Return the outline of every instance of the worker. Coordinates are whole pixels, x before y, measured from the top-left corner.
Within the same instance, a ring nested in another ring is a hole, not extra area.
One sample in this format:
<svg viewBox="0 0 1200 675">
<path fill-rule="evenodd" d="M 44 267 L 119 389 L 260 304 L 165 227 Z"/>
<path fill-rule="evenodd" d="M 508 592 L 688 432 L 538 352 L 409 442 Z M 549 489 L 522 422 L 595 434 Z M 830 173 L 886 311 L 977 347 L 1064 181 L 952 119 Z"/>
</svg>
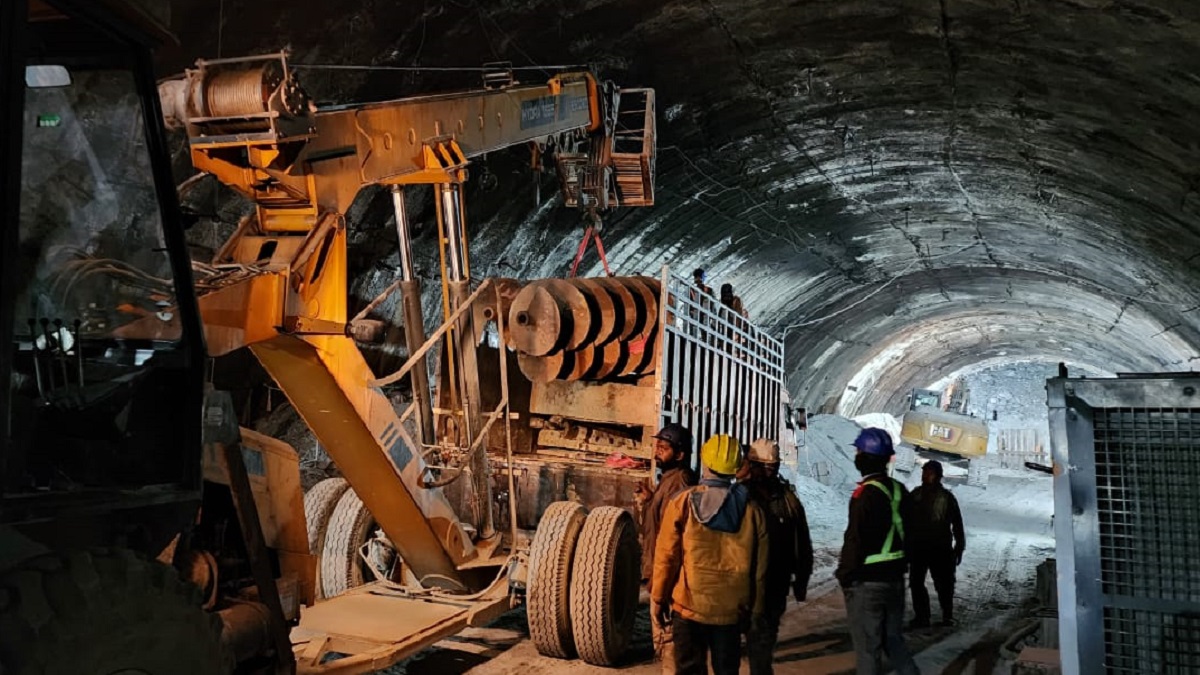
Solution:
<svg viewBox="0 0 1200 675">
<path fill-rule="evenodd" d="M 905 643 L 902 628 L 905 601 L 904 578 L 907 562 L 905 558 L 905 534 L 911 499 L 903 485 L 887 475 L 887 465 L 894 452 L 892 439 L 884 429 L 866 428 L 859 433 L 853 444 L 857 450 L 854 461 L 863 478 L 854 491 L 849 504 L 849 520 L 839 561 L 835 574 L 843 590 L 850 631 L 856 654 L 858 675 L 875 675 L 884 673 L 881 656 L 886 651 L 893 669 L 902 675 L 919 674 L 918 669 Z"/>
<path fill-rule="evenodd" d="M 943 468 L 940 462 L 931 459 L 922 468 L 922 485 L 913 490 L 911 530 L 909 544 L 910 584 L 915 617 L 910 626 L 916 628 L 929 627 L 931 617 L 930 598 L 925 586 L 926 572 L 931 574 L 942 612 L 941 626 L 954 626 L 953 605 L 956 566 L 960 564 L 965 547 L 965 537 L 960 508 L 954 495 L 942 485 Z"/>
<path fill-rule="evenodd" d="M 726 337 L 734 344 L 743 345 L 747 340 L 741 332 L 747 328 L 748 314 L 740 297 L 734 294 L 732 284 L 726 283 L 721 285 L 720 296 L 720 303 L 729 310 L 723 317 L 734 327 L 726 328 Z M 738 358 L 745 358 L 745 351 L 740 348 L 733 353 Z"/>
<path fill-rule="evenodd" d="M 741 466 L 741 446 L 733 437 L 722 434 L 710 437 L 701 448 L 703 475 L 700 484 L 679 494 L 669 502 L 657 540 L 652 585 L 652 601 L 656 603 L 659 622 L 672 625 L 676 671 L 680 675 L 705 674 L 710 668 L 716 675 L 737 675 L 741 654 L 741 635 L 749 626 L 762 620 L 769 548 L 765 518 L 761 509 L 750 500 L 746 486 L 731 481 Z"/>
<path fill-rule="evenodd" d="M 715 310 L 715 300 L 712 289 L 706 284 L 707 276 L 706 271 L 702 268 L 696 268 L 693 272 L 693 280 L 694 288 L 689 289 L 688 298 L 694 305 L 689 311 L 689 316 L 700 325 L 711 326 L 713 314 Z"/>
<path fill-rule="evenodd" d="M 780 621 L 785 610 L 789 591 L 798 602 L 806 600 L 808 583 L 813 567 L 813 548 L 804 508 L 791 485 L 779 476 L 780 454 L 778 443 L 762 437 L 752 443 L 744 471 L 745 476 L 739 475 L 748 489 L 751 501 L 759 505 L 766 517 L 770 555 L 768 559 L 765 588 L 765 608 L 761 621 L 751 625 L 747 637 L 748 657 L 751 675 L 770 675 L 773 671 L 773 656 L 777 641 Z"/>
<path fill-rule="evenodd" d="M 655 435 L 654 456 L 657 468 L 661 472 L 656 486 L 639 485 L 637 498 L 645 503 L 642 513 L 641 533 L 642 537 L 642 582 L 647 585 L 652 576 L 656 540 L 663 515 L 670 500 L 679 493 L 696 484 L 696 476 L 691 467 L 693 438 L 691 431 L 679 423 L 668 423 Z M 674 666 L 670 624 L 659 624 L 655 619 L 658 614 L 656 604 L 651 600 L 651 628 L 656 657 L 662 662 L 664 673 L 674 673 Z"/>
<path fill-rule="evenodd" d="M 722 304 L 730 309 L 734 315 L 743 318 L 748 318 L 748 313 L 745 309 L 742 299 L 733 292 L 732 284 L 726 283 L 721 285 L 720 294 L 720 300 Z"/>
<path fill-rule="evenodd" d="M 693 283 L 698 290 L 703 294 L 711 297 L 713 294 L 711 287 L 706 284 L 707 276 L 706 271 L 702 268 L 696 268 L 693 272 Z"/>
</svg>

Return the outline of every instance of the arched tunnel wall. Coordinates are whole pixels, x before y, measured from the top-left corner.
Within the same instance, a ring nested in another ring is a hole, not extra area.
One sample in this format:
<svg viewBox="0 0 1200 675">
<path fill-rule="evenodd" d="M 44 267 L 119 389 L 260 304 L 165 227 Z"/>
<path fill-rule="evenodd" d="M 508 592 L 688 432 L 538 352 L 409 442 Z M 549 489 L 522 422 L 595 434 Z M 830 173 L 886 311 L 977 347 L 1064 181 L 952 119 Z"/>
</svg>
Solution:
<svg viewBox="0 0 1200 675">
<path fill-rule="evenodd" d="M 655 86 L 660 106 L 657 206 L 611 214 L 603 236 L 620 273 L 656 273 L 660 265 L 706 266 L 715 283 L 732 282 L 755 319 L 787 339 L 790 390 L 809 408 L 851 413 L 902 406 L 904 393 L 978 361 L 1008 358 L 1079 362 L 1101 371 L 1193 369 L 1200 360 L 1200 172 L 1196 167 L 1200 128 L 1191 120 L 1200 98 L 1200 5 L 1190 0 L 1086 0 L 982 2 L 975 0 L 854 0 L 795 3 L 742 0 L 445 1 L 411 7 L 366 0 L 303 7 L 272 1 L 221 6 L 190 0 L 177 3 L 172 20 L 183 45 L 162 51 L 159 67 L 170 73 L 196 58 L 293 48 L 295 63 L 467 67 L 503 58 L 520 65 L 589 63 L 624 86 Z M 540 205 L 521 153 L 505 153 L 473 165 L 468 209 L 476 275 L 541 276 L 564 273 L 581 233 L 579 217 L 550 197 L 554 180 L 543 176 Z M 318 99 L 343 102 L 424 93 L 458 82 L 445 73 L 301 71 Z M 387 207 L 371 196 L 357 225 L 383 233 L 357 260 L 362 296 L 390 280 Z M 431 279 L 437 270 L 427 211 L 416 215 L 422 272 Z M 546 77 L 537 70 L 520 72 L 526 80 Z"/>
</svg>

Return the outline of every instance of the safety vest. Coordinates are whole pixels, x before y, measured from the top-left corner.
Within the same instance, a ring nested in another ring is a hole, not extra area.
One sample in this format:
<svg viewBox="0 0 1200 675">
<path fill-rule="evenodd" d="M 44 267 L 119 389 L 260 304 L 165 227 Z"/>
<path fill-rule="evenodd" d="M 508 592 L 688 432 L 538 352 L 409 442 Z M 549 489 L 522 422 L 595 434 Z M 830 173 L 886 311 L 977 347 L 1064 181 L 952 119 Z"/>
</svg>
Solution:
<svg viewBox="0 0 1200 675">
<path fill-rule="evenodd" d="M 870 564 L 904 559 L 905 555 L 903 550 L 893 550 L 895 537 L 898 532 L 902 540 L 905 536 L 903 524 L 900 514 L 900 503 L 902 495 L 902 489 L 898 484 L 892 492 L 879 481 L 869 481 L 865 485 L 873 485 L 884 493 L 889 499 L 892 515 L 892 524 L 889 530 L 880 553 L 873 554 L 866 557 L 864 564 Z"/>
</svg>

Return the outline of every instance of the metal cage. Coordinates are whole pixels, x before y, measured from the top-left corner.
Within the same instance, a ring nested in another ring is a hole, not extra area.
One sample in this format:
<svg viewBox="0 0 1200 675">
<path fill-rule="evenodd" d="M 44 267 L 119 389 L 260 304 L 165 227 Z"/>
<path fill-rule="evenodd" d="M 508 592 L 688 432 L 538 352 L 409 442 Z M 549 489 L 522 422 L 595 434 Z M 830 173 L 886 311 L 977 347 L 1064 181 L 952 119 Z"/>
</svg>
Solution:
<svg viewBox="0 0 1200 675">
<path fill-rule="evenodd" d="M 1066 675 L 1102 673 L 1125 674 L 1158 673 L 1169 675 L 1200 672 L 1200 528 L 1200 375 L 1134 376 L 1100 380 L 1057 378 L 1048 381 L 1051 445 L 1055 467 L 1054 488 L 1062 669 Z"/>
</svg>

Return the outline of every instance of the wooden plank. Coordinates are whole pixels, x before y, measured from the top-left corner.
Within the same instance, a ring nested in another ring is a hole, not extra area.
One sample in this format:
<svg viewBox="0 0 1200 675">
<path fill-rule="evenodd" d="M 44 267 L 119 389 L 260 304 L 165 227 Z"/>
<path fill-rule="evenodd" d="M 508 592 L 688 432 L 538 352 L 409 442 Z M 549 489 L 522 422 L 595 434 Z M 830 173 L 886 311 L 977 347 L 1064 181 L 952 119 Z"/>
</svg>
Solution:
<svg viewBox="0 0 1200 675">
<path fill-rule="evenodd" d="M 657 397 L 659 392 L 655 388 L 619 383 L 574 381 L 555 381 L 533 384 L 531 395 L 530 412 L 541 415 L 561 415 L 567 418 L 593 422 L 619 424 L 627 426 L 656 426 Z"/>
</svg>

